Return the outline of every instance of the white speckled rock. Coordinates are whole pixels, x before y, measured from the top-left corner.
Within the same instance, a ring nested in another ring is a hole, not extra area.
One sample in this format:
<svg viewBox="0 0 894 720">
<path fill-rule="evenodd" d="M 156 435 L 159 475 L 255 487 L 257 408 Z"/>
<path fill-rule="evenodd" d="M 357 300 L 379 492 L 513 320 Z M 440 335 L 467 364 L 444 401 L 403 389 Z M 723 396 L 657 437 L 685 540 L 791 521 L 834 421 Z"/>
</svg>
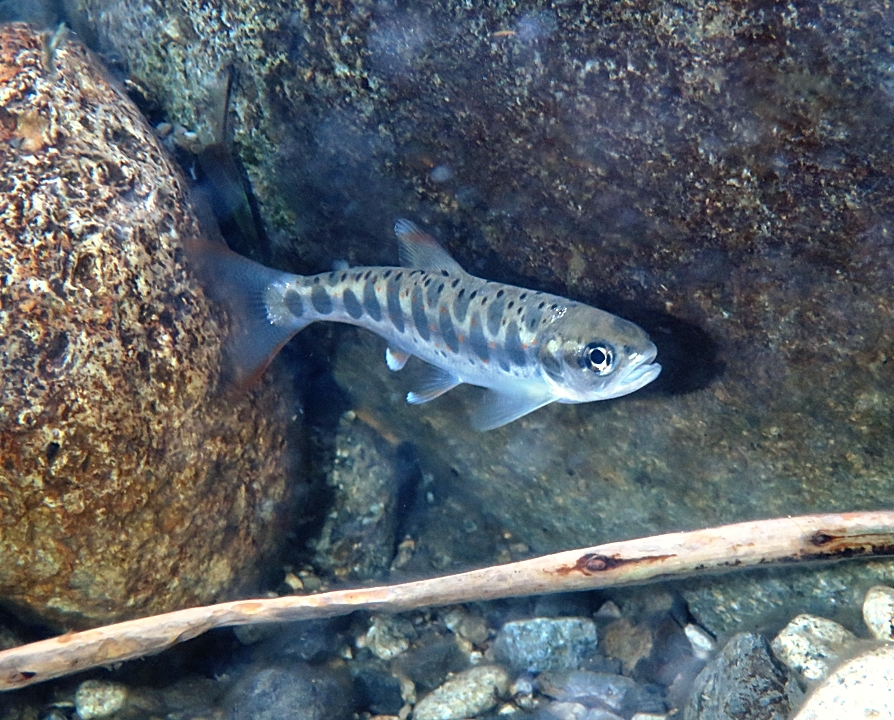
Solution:
<svg viewBox="0 0 894 720">
<path fill-rule="evenodd" d="M 856 638 L 852 633 L 838 623 L 816 616 L 804 614 L 796 617 L 776 636 L 772 643 L 772 649 L 777 658 L 793 671 L 801 680 L 810 683 L 815 683 L 826 677 L 835 661 Z"/>
<path fill-rule="evenodd" d="M 862 609 L 864 621 L 872 634 L 876 639 L 884 641 L 894 641 L 894 589 L 886 586 L 874 586 L 867 592 Z"/>
<path fill-rule="evenodd" d="M 127 698 L 127 687 L 119 683 L 94 680 L 87 680 L 78 686 L 75 697 L 75 709 L 80 720 L 89 720 L 108 717 L 122 709 Z"/>
<path fill-rule="evenodd" d="M 477 715 L 495 707 L 499 696 L 506 694 L 509 686 L 509 674 L 503 667 L 495 665 L 485 665 L 475 667 L 460 673 L 448 680 L 422 699 L 416 706 L 413 713 L 414 720 L 459 720 Z"/>
<path fill-rule="evenodd" d="M 886 644 L 875 648 L 845 663 L 827 678 L 807 700 L 794 720 L 894 720 L 894 645 Z"/>
</svg>

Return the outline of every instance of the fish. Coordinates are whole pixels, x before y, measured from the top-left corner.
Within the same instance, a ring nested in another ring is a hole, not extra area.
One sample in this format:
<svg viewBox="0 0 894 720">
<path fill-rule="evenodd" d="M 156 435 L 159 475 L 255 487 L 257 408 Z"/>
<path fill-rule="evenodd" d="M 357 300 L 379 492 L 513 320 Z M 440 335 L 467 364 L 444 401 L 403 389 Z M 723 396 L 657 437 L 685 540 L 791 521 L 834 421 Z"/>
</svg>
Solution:
<svg viewBox="0 0 894 720">
<path fill-rule="evenodd" d="M 405 397 L 410 404 L 424 404 L 465 383 L 486 389 L 472 416 L 472 425 L 481 432 L 501 427 L 552 403 L 583 403 L 621 397 L 644 387 L 658 376 L 662 367 L 655 361 L 657 349 L 645 331 L 635 324 L 598 308 L 556 295 L 478 278 L 465 271 L 433 238 L 410 221 L 400 218 L 393 227 L 398 240 L 400 266 L 354 267 L 308 276 L 291 274 L 264 266 L 219 246 L 203 254 L 202 265 L 209 289 L 230 311 L 232 330 L 226 346 L 229 382 L 242 386 L 259 377 L 284 344 L 309 324 L 321 321 L 345 323 L 372 331 L 386 340 L 385 361 L 392 371 L 401 370 L 412 355 L 428 364 L 419 386 Z"/>
</svg>

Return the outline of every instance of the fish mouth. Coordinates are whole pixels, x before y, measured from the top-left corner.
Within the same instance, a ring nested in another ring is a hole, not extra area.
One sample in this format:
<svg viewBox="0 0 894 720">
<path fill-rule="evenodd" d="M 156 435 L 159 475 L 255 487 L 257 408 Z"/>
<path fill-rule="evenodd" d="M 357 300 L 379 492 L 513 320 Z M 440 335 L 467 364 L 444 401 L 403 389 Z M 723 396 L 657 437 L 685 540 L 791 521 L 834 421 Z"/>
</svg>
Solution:
<svg viewBox="0 0 894 720">
<path fill-rule="evenodd" d="M 633 363 L 629 365 L 626 372 L 613 386 L 610 393 L 604 399 L 619 397 L 634 392 L 648 384 L 658 377 L 662 369 L 660 364 L 652 362 L 657 355 L 657 349 L 653 344 L 646 352 L 634 359 Z"/>
</svg>

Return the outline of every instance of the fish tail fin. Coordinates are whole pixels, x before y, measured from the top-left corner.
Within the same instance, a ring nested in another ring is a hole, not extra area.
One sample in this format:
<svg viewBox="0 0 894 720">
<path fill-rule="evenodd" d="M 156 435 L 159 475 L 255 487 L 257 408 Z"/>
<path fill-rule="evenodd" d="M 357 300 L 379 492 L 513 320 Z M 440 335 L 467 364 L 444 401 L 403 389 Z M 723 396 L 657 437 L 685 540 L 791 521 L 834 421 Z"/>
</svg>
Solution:
<svg viewBox="0 0 894 720">
<path fill-rule="evenodd" d="M 227 338 L 222 350 L 222 383 L 226 388 L 244 389 L 257 380 L 280 350 L 292 337 L 313 321 L 281 310 L 283 291 L 286 285 L 300 277 L 266 267 L 229 250 L 224 244 L 195 239 L 184 243 L 191 269 L 196 273 L 207 295 L 226 311 L 228 323 Z M 276 312 L 271 306 L 272 302 L 277 305 Z"/>
</svg>

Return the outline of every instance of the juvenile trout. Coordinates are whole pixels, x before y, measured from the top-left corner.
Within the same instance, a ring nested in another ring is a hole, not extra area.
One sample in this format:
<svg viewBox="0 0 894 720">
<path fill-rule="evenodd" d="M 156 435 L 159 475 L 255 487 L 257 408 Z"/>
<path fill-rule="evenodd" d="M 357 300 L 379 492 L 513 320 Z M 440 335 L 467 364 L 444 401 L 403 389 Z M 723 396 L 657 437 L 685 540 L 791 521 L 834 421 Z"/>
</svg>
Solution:
<svg viewBox="0 0 894 720">
<path fill-rule="evenodd" d="M 551 294 L 484 280 L 468 274 L 435 240 L 406 219 L 395 224 L 401 267 L 358 267 L 310 276 L 295 275 L 270 269 L 228 251 L 216 251 L 207 267 L 215 278 L 211 289 L 235 312 L 237 329 L 230 338 L 228 353 L 235 381 L 243 382 L 260 374 L 279 349 L 294 335 L 314 321 L 341 322 L 369 329 L 387 340 L 386 363 L 393 372 L 402 369 L 411 355 L 430 364 L 428 376 L 417 390 L 407 394 L 408 403 L 423 404 L 465 382 L 488 389 L 472 419 L 478 430 L 495 429 L 552 402 L 579 403 L 619 397 L 640 389 L 658 376 L 662 367 L 653 361 L 658 351 L 645 332 L 636 325 L 599 309 Z"/>
</svg>

